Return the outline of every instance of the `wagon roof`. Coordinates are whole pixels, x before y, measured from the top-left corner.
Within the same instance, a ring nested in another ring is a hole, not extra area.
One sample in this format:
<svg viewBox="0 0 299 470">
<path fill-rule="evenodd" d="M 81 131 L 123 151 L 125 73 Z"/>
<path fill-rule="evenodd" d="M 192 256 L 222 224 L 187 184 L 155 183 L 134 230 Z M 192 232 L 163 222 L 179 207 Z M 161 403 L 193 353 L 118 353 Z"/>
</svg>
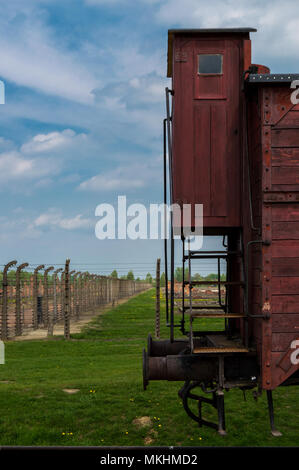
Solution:
<svg viewBox="0 0 299 470">
<path fill-rule="evenodd" d="M 299 73 L 291 73 L 289 74 L 249 74 L 246 80 L 247 83 L 253 84 L 257 84 L 261 83 L 263 84 L 267 83 L 271 83 L 271 85 L 276 84 L 288 83 L 288 84 L 295 80 L 299 80 Z"/>
<path fill-rule="evenodd" d="M 168 30 L 168 55 L 167 76 L 171 78 L 172 72 L 172 47 L 173 39 L 174 35 L 183 35 L 216 34 L 244 34 L 248 35 L 248 33 L 258 31 L 254 28 L 248 28 L 212 28 L 190 29 L 172 29 Z"/>
</svg>

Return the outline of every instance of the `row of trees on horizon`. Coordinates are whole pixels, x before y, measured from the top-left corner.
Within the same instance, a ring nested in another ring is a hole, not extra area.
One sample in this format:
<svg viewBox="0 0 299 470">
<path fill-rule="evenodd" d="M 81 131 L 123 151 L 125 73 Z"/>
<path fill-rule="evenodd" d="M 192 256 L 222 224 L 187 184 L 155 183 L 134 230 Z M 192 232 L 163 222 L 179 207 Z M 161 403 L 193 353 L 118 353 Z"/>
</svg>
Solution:
<svg viewBox="0 0 299 470">
<path fill-rule="evenodd" d="M 148 272 L 145 277 L 135 277 L 133 270 L 129 270 L 127 274 L 119 276 L 117 270 L 115 269 L 111 272 L 110 277 L 114 278 L 147 282 L 148 283 L 152 284 L 155 282 L 155 278 L 152 274 Z M 211 273 L 205 276 L 198 273 L 191 276 L 192 280 L 196 280 L 217 281 L 218 278 L 216 273 Z M 178 266 L 175 270 L 175 282 L 182 282 L 183 278 L 183 268 Z M 27 280 L 29 281 L 32 275 L 32 272 L 24 270 L 20 273 L 23 280 Z M 16 271 L 11 269 L 8 273 L 8 279 L 15 279 Z M 165 274 L 163 271 L 160 277 L 160 283 L 161 287 L 165 286 Z M 188 267 L 185 270 L 185 280 L 188 280 L 189 276 Z M 44 274 L 40 272 L 38 274 L 38 279 L 42 279 Z M 225 280 L 225 274 L 221 274 L 221 280 Z M 49 280 L 54 274 L 50 272 L 48 275 Z M 0 270 L 0 284 L 2 281 L 2 273 Z"/>
<path fill-rule="evenodd" d="M 155 282 L 155 278 L 149 273 L 146 274 L 145 279 L 138 277 L 136 279 L 132 270 L 129 271 L 127 275 L 118 276 L 117 270 L 113 270 L 110 276 L 114 278 L 125 279 L 140 281 L 145 281 L 148 283 L 152 284 Z M 214 273 L 209 273 L 208 275 L 204 276 L 198 273 L 196 273 L 190 277 L 194 281 L 218 281 L 218 275 Z M 178 266 L 175 270 L 175 282 L 182 282 L 183 278 L 183 268 Z M 165 287 L 165 274 L 163 271 L 160 277 L 160 283 L 161 287 Z M 185 280 L 188 280 L 189 276 L 189 271 L 187 267 L 185 270 Z M 223 273 L 221 276 L 221 281 L 224 281 L 226 279 L 226 275 Z"/>
</svg>

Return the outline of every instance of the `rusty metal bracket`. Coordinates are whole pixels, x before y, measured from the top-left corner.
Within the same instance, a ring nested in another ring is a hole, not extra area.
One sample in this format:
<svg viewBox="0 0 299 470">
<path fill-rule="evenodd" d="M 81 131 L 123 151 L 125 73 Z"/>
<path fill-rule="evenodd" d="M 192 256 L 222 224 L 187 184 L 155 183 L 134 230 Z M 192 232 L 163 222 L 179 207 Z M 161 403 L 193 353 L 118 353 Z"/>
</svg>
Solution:
<svg viewBox="0 0 299 470">
<path fill-rule="evenodd" d="M 206 426 L 217 430 L 219 434 L 223 436 L 226 435 L 225 426 L 224 399 L 224 392 L 218 388 L 217 391 L 213 391 L 213 397 L 212 399 L 197 395 L 192 392 L 193 389 L 200 386 L 202 387 L 202 383 L 195 381 L 196 382 L 186 381 L 183 387 L 178 392 L 179 396 L 182 400 L 184 408 L 189 417 L 198 423 L 199 427 Z M 218 424 L 206 420 L 202 418 L 202 403 L 206 403 L 212 406 L 217 410 L 218 414 Z M 189 399 L 197 400 L 198 404 L 198 417 L 190 408 L 188 402 Z"/>
</svg>

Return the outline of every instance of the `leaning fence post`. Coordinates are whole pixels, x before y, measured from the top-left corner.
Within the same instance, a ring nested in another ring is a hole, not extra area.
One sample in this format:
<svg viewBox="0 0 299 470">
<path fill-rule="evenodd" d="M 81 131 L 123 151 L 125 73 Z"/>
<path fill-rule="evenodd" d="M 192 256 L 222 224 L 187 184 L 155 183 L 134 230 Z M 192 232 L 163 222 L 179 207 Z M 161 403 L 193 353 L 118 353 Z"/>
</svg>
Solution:
<svg viewBox="0 0 299 470">
<path fill-rule="evenodd" d="M 64 279 L 64 338 L 66 339 L 70 339 L 70 326 L 69 305 L 69 269 L 70 259 L 67 259 L 65 264 Z"/>
<path fill-rule="evenodd" d="M 5 341 L 8 337 L 8 320 L 7 316 L 8 298 L 8 291 L 7 287 L 8 287 L 7 273 L 9 268 L 14 265 L 17 264 L 17 260 L 15 260 L 8 263 L 4 266 L 3 273 L 3 281 L 2 279 L 3 293 L 2 313 L 1 332 L 1 339 Z"/>
<path fill-rule="evenodd" d="M 15 335 L 18 336 L 22 334 L 22 330 L 21 311 L 21 287 L 20 276 L 21 270 L 29 265 L 28 263 L 24 263 L 17 267 L 16 274 L 16 312 L 15 310 L 16 316 Z"/>
<path fill-rule="evenodd" d="M 44 270 L 44 300 L 43 298 L 44 304 L 44 309 L 43 322 L 45 326 L 48 326 L 49 320 L 49 314 L 48 295 L 48 273 L 52 270 L 54 270 L 54 267 L 52 266 Z"/>
<path fill-rule="evenodd" d="M 156 272 L 156 314 L 155 333 L 156 339 L 160 339 L 160 259 L 157 259 Z"/>
<path fill-rule="evenodd" d="M 34 270 L 33 281 L 33 328 L 36 329 L 38 328 L 38 298 L 37 300 L 38 294 L 38 271 L 44 268 L 46 266 L 42 265 L 38 265 Z"/>
</svg>

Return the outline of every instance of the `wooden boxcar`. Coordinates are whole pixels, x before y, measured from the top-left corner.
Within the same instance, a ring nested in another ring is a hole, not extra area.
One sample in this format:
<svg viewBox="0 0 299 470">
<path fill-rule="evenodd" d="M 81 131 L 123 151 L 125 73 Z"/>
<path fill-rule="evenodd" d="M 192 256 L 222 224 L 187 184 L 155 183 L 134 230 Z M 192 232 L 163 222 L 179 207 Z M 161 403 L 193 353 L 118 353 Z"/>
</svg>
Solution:
<svg viewBox="0 0 299 470">
<path fill-rule="evenodd" d="M 243 221 L 244 237 L 246 243 L 259 233 L 265 244 L 257 243 L 251 253 L 250 282 L 250 310 L 256 314 L 267 313 L 269 318 L 255 321 L 251 327 L 260 359 L 263 389 L 274 389 L 298 371 L 299 365 L 296 360 L 291 361 L 290 357 L 299 344 L 299 310 L 299 105 L 291 103 L 291 95 L 294 90 L 289 86 L 299 76 L 275 74 L 250 74 L 246 81 L 246 95 L 248 114 L 248 143 L 250 170 L 252 185 L 252 207 L 253 225 L 260 229 L 253 231 L 249 222 L 250 215 L 245 212 Z M 244 194 L 244 209 L 249 198 L 247 184 Z"/>
<path fill-rule="evenodd" d="M 149 336 L 148 351 L 144 353 L 144 380 L 145 388 L 149 380 L 181 380 L 186 382 L 179 392 L 188 415 L 201 425 L 211 426 L 225 434 L 224 403 L 224 391 L 232 388 L 257 389 L 256 396 L 266 389 L 272 434 L 279 435 L 274 425 L 272 390 L 281 385 L 299 384 L 299 106 L 294 99 L 294 88 L 299 75 L 289 74 L 271 74 L 267 67 L 251 63 L 251 44 L 249 33 L 257 30 L 250 28 L 232 29 L 170 30 L 168 44 L 168 76 L 172 78 L 172 90 L 166 89 L 167 116 L 164 122 L 164 172 L 169 155 L 170 202 L 185 205 L 203 204 L 203 235 L 223 235 L 223 250 L 214 252 L 186 248 L 184 235 L 182 231 L 183 277 L 180 304 L 177 312 L 174 300 L 174 241 L 171 237 L 170 299 L 166 288 L 166 317 L 170 332 L 170 340 L 154 341 Z M 216 281 L 204 281 L 192 278 L 192 262 L 213 259 L 218 262 L 218 277 Z M 195 301 L 193 293 L 195 288 L 211 283 L 218 287 L 218 298 L 209 305 Z M 218 409 L 218 424 L 203 420 L 201 413 L 202 402 L 208 403 Z M 193 413 L 188 404 L 189 399 L 198 399 L 199 415 Z M 192 392 L 196 386 L 212 394 L 209 398 L 197 396 Z M 175 340 L 174 331 L 178 326 L 187 339 Z M 220 260 L 226 262 L 226 279 L 221 279 Z M 223 321 L 223 331 L 213 329 L 215 319 Z M 200 327 L 202 318 L 211 323 L 211 329 L 204 330 Z M 168 281 L 167 243 L 165 243 L 165 274 Z"/>
</svg>

